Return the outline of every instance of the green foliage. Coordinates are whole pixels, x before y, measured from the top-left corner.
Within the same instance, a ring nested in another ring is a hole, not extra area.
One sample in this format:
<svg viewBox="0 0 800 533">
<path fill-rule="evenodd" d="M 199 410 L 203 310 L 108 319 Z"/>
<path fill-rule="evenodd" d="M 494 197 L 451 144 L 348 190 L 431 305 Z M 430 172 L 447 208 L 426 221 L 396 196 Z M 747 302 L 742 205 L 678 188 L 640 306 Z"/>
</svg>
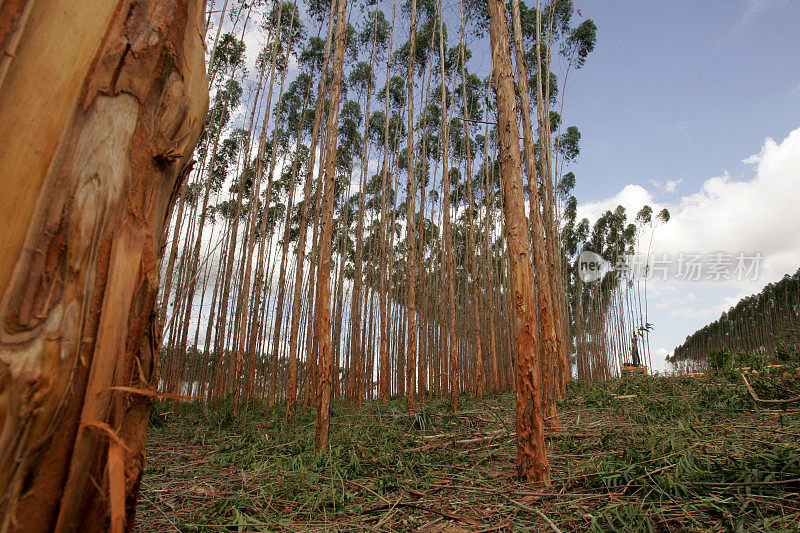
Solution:
<svg viewBox="0 0 800 533">
<path fill-rule="evenodd" d="M 158 399 L 154 401 L 149 417 L 149 425 L 153 427 L 164 427 L 168 422 L 170 413 L 168 409 L 169 406 L 165 400 Z"/>
<path fill-rule="evenodd" d="M 569 126 L 566 131 L 556 142 L 559 149 L 564 156 L 565 161 L 571 161 L 577 158 L 580 152 L 579 144 L 581 137 L 580 131 L 574 126 Z"/>
<path fill-rule="evenodd" d="M 800 358 L 800 354 L 793 345 L 785 340 L 782 339 L 778 341 L 776 352 L 776 357 L 780 363 L 785 363 L 796 362 Z"/>
<path fill-rule="evenodd" d="M 723 349 L 716 349 L 709 352 L 708 358 L 708 362 L 711 368 L 716 372 L 721 372 L 729 368 L 731 363 L 733 354 L 729 350 Z"/>
<path fill-rule="evenodd" d="M 697 391 L 697 397 L 700 407 L 709 409 L 724 410 L 731 410 L 753 408 L 753 402 L 747 395 L 746 391 L 740 389 L 732 383 L 726 380 L 720 381 L 715 380 L 701 384 Z"/>
<path fill-rule="evenodd" d="M 641 505 L 637 504 L 629 504 L 623 503 L 608 506 L 604 509 L 602 514 L 598 516 L 593 516 L 590 525 L 590 531 L 595 532 L 648 532 L 657 531 L 653 523 L 652 510 L 648 509 L 643 509 Z"/>
<path fill-rule="evenodd" d="M 585 63 L 587 57 L 594 49 L 597 38 L 597 27 L 591 19 L 587 19 L 572 30 L 564 45 L 563 51 L 574 64 L 576 68 L 581 68 Z"/>
</svg>

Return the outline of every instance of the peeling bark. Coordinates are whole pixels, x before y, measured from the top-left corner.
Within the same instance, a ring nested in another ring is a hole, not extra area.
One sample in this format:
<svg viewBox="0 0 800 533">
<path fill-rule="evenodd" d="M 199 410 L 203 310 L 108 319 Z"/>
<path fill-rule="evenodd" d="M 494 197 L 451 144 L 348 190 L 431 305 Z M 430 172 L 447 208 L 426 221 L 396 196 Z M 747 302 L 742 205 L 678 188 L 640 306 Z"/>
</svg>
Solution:
<svg viewBox="0 0 800 533">
<path fill-rule="evenodd" d="M 519 73 L 519 89 L 523 130 L 524 155 L 529 187 L 529 207 L 533 252 L 533 262 L 537 281 L 536 286 L 539 308 L 539 318 L 541 322 L 542 340 L 540 347 L 543 388 L 543 407 L 546 426 L 551 427 L 559 427 L 556 406 L 557 376 L 554 372 L 557 368 L 560 360 L 558 351 L 559 339 L 555 318 L 557 304 L 553 304 L 552 289 L 558 285 L 552 283 L 543 221 L 540 213 L 541 197 L 538 183 L 539 177 L 536 165 L 536 156 L 532 125 L 527 68 L 522 38 L 520 7 L 519 0 L 512 0 L 512 15 L 517 69 Z"/>
<path fill-rule="evenodd" d="M 494 84 L 496 92 L 498 123 L 498 138 L 506 238 L 508 251 L 510 295 L 512 301 L 514 330 L 516 337 L 516 413 L 518 472 L 520 478 L 533 482 L 550 482 L 550 476 L 545 450 L 537 331 L 536 302 L 533 285 L 530 242 L 525 210 L 514 77 L 512 73 L 509 37 L 505 4 L 500 0 L 489 0 L 490 30 Z"/>
<path fill-rule="evenodd" d="M 153 389 L 157 378 L 161 328 L 156 309 L 158 270 L 166 224 L 186 173 L 208 103 L 203 44 L 203 2 L 180 0 L 77 2 L 52 0 L 28 2 L 24 29 L 17 24 L 18 43 L 0 81 L 0 209 L 11 216 L 0 242 L 0 481 L 0 531 L 64 531 L 132 528 L 151 396 L 113 388 Z M 8 1 L 0 9 L 0 46 L 6 47 L 5 18 Z"/>
</svg>

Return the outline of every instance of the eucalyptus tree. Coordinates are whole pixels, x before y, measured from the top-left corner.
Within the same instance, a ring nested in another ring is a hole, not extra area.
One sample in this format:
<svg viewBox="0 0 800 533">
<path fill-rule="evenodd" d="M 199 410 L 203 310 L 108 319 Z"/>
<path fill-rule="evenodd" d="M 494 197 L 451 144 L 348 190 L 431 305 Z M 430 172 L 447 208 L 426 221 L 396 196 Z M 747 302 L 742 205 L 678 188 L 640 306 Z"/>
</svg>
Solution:
<svg viewBox="0 0 800 533">
<path fill-rule="evenodd" d="M 369 45 L 370 53 L 369 63 L 360 62 L 354 68 L 349 77 L 349 85 L 354 88 L 360 100 L 364 102 L 364 130 L 362 144 L 358 216 L 356 232 L 356 254 L 354 260 L 354 281 L 351 305 L 351 356 L 352 360 L 351 369 L 353 383 L 352 390 L 359 391 L 363 380 L 362 367 L 361 322 L 364 240 L 364 216 L 366 196 L 365 191 L 365 183 L 368 167 L 370 112 L 374 82 L 374 69 L 376 58 L 386 50 L 389 33 L 389 25 L 382 11 L 374 10 L 368 14 L 364 31 L 359 36 L 359 41 L 362 46 Z M 362 399 L 361 395 L 357 394 L 359 405 Z"/>
<path fill-rule="evenodd" d="M 538 316 L 541 326 L 542 335 L 540 350 L 543 371 L 542 378 L 545 387 L 544 402 L 545 420 L 548 425 L 557 426 L 558 422 L 555 406 L 557 385 L 553 372 L 561 361 L 564 348 L 563 337 L 557 329 L 556 322 L 557 312 L 553 303 L 553 290 L 560 285 L 551 282 L 552 268 L 548 266 L 548 254 L 556 253 L 557 248 L 551 244 L 548 250 L 545 227 L 540 211 L 539 176 L 532 129 L 527 67 L 523 41 L 520 4 L 519 0 L 511 0 L 517 70 L 519 74 L 519 83 L 524 146 L 524 157 L 528 179 L 530 232 L 532 236 L 533 260 L 537 281 Z"/>
<path fill-rule="evenodd" d="M 212 67 L 218 74 L 216 87 L 212 87 L 216 92 L 213 103 L 206 117 L 205 126 L 201 135 L 198 153 L 207 171 L 207 176 L 204 182 L 204 192 L 201 209 L 196 224 L 192 229 L 194 236 L 194 246 L 184 252 L 189 254 L 184 271 L 180 294 L 176 294 L 173 312 L 178 313 L 182 310 L 183 318 L 177 324 L 180 329 L 179 338 L 173 354 L 178 357 L 175 368 L 182 369 L 195 293 L 203 233 L 208 216 L 209 200 L 212 192 L 219 191 L 224 180 L 230 156 L 230 149 L 221 153 L 219 149 L 223 133 L 230 120 L 232 111 L 238 106 L 243 91 L 235 76 L 243 64 L 244 45 L 230 34 L 226 34 L 221 46 L 217 47 L 212 62 Z M 222 141 L 223 148 L 229 145 Z M 180 379 L 177 384 L 179 394 Z"/>
<path fill-rule="evenodd" d="M 577 359 L 578 376 L 582 379 L 605 379 L 616 374 L 623 358 L 630 360 L 632 353 L 631 338 L 637 344 L 643 341 L 652 324 L 642 323 L 641 302 L 638 298 L 636 285 L 640 274 L 636 270 L 614 269 L 597 281 L 585 284 L 575 270 L 570 270 L 570 294 Z M 566 223 L 562 234 L 567 256 L 573 258 L 583 251 L 591 251 L 599 254 L 614 264 L 621 264 L 626 256 L 633 255 L 641 238 L 641 234 L 635 223 L 629 223 L 625 209 L 621 206 L 600 216 L 592 226 L 586 218 L 576 224 L 577 201 L 572 196 L 566 203 Z M 645 205 L 636 218 L 640 220 L 652 211 Z M 665 210 L 659 216 L 668 221 L 669 212 Z"/>
<path fill-rule="evenodd" d="M 792 275 L 787 274 L 777 282 L 768 284 L 758 293 L 745 297 L 714 321 L 693 332 L 667 359 L 675 371 L 681 373 L 723 369 L 727 366 L 756 366 L 770 363 L 775 364 L 796 363 L 800 357 L 800 280 L 800 269 Z M 754 257 L 743 256 L 733 259 L 731 275 L 748 274 L 753 266 Z"/>
<path fill-rule="evenodd" d="M 407 322 L 406 364 L 407 362 L 409 385 L 406 400 L 407 409 L 411 411 L 414 407 L 414 393 L 415 381 L 417 337 L 416 328 L 416 303 L 415 286 L 417 281 L 415 237 L 415 216 L 416 176 L 414 142 L 414 95 L 416 50 L 417 42 L 417 0 L 411 0 L 410 15 L 410 30 L 408 60 L 406 99 L 407 107 L 406 113 L 407 125 L 407 148 L 406 152 L 407 162 L 406 213 L 405 221 L 406 225 L 405 251 L 406 257 L 406 276 L 405 283 Z"/>
<path fill-rule="evenodd" d="M 197 278 L 199 274 L 201 249 L 204 225 L 207 219 L 211 218 L 208 212 L 208 202 L 211 192 L 217 192 L 221 189 L 229 167 L 235 160 L 241 147 L 241 137 L 234 132 L 232 136 L 224 140 L 212 158 L 207 181 L 205 186 L 206 190 L 196 232 L 196 239 L 190 259 L 184 266 L 186 267 L 183 290 L 184 312 L 181 324 L 181 333 L 174 351 L 175 359 L 175 380 L 173 389 L 176 394 L 182 394 L 182 377 L 184 373 L 184 363 L 188 339 L 188 335 L 195 296 Z M 209 114 L 220 115 L 229 115 L 231 109 L 237 106 L 241 93 L 241 87 L 233 80 L 228 80 L 225 88 L 217 93 L 214 104 Z M 222 128 L 228 120 L 220 121 L 216 126 Z"/>
<path fill-rule="evenodd" d="M 516 386 L 517 466 L 519 476 L 528 481 L 548 483 L 551 478 L 545 450 L 537 330 L 529 237 L 525 213 L 517 110 L 514 77 L 511 65 L 510 46 L 505 3 L 489 1 L 489 8 L 493 74 L 497 104 L 498 137 L 503 194 L 503 204 L 511 286 L 513 291 L 514 328 L 516 336 Z"/>
<path fill-rule="evenodd" d="M 456 95 L 461 94 L 462 100 L 462 110 L 463 136 L 458 151 L 464 154 L 465 181 L 467 188 L 466 200 L 468 205 L 467 210 L 467 233 L 466 252 L 469 257 L 469 277 L 471 281 L 472 318 L 473 342 L 475 347 L 477 394 L 480 399 L 483 394 L 483 359 L 478 267 L 478 250 L 475 244 L 475 225 L 473 181 L 472 169 L 473 163 L 473 145 L 470 124 L 478 120 L 481 115 L 480 97 L 479 92 L 482 88 L 480 79 L 474 74 L 467 74 L 466 63 L 472 53 L 465 47 L 466 17 L 463 0 L 460 3 L 461 21 L 458 64 L 460 68 L 461 84 L 455 91 Z M 480 175 L 476 179 L 480 183 Z"/>
<path fill-rule="evenodd" d="M 381 167 L 381 200 L 380 229 L 379 288 L 380 334 L 380 371 L 379 394 L 381 401 L 386 402 L 388 394 L 389 355 L 388 350 L 389 334 L 387 284 L 389 276 L 387 242 L 388 238 L 387 233 L 388 204 L 387 197 L 389 162 L 390 134 L 396 130 L 391 127 L 393 118 L 398 129 L 403 125 L 399 115 L 392 115 L 390 94 L 391 84 L 392 49 L 396 14 L 396 0 L 393 0 L 392 19 L 388 40 L 387 51 L 386 81 L 383 96 L 385 104 L 383 118 L 383 159 Z M 399 139 L 395 139 L 392 147 L 396 150 L 399 145 Z M 402 95 L 397 103 L 397 108 L 402 107 Z"/>
<path fill-rule="evenodd" d="M 296 144 L 292 160 L 286 211 L 285 214 L 280 267 L 278 278 L 279 285 L 272 340 L 269 395 L 269 405 L 275 405 L 277 394 L 278 354 L 281 338 L 281 329 L 283 321 L 285 290 L 287 285 L 286 272 L 286 265 L 290 240 L 291 218 L 294 206 L 295 188 L 298 178 L 299 169 L 309 158 L 314 156 L 301 144 L 304 136 L 309 101 L 311 94 L 313 81 L 309 73 L 303 71 L 290 85 L 286 97 L 284 124 L 296 137 Z M 278 110 L 280 120 L 282 110 Z M 302 110 L 297 117 L 298 109 Z M 252 380 L 248 380 L 249 387 Z"/>
<path fill-rule="evenodd" d="M 309 153 L 298 232 L 296 255 L 296 273 L 292 305 L 292 310 L 289 340 L 289 368 L 287 382 L 287 419 L 293 418 L 297 393 L 298 373 L 298 344 L 304 263 L 306 252 L 306 241 L 309 222 L 309 210 L 312 203 L 312 192 L 317 145 L 322 125 L 324 96 L 327 88 L 327 71 L 333 34 L 335 10 L 329 9 L 329 15 L 327 39 L 323 47 L 321 41 L 312 38 L 307 49 L 300 54 L 299 60 L 301 64 L 307 65 L 311 72 L 320 72 Z M 313 330 L 310 318 L 307 327 L 308 332 Z M 317 186 L 316 198 L 321 197 L 320 187 Z M 309 282 L 309 292 L 313 294 L 313 282 Z M 308 302 L 309 318 L 311 314 L 311 297 Z M 312 265 L 309 277 L 313 279 L 314 269 Z M 307 380 L 311 382 L 310 371 Z"/>
<path fill-rule="evenodd" d="M 4 428 L 0 441 L 0 481 L 4 502 L 0 516 L 0 530 L 108 530 L 119 532 L 132 525 L 135 498 L 144 457 L 145 433 L 151 402 L 141 391 L 151 392 L 156 383 L 160 328 L 157 309 L 158 268 L 168 216 L 191 167 L 189 162 L 206 112 L 208 89 L 203 60 L 203 5 L 199 1 L 176 4 L 153 0 L 140 2 L 36 4 L 36 16 L 22 17 L 32 2 L 5 3 L 3 16 L 21 22 L 0 32 L 0 45 L 7 54 L 0 62 L 0 197 L 4 211 L 17 213 L 4 226 L 4 252 L 0 276 L 3 295 L 3 338 L 0 349 L 4 378 L 0 404 Z M 152 66 L 166 55 L 175 59 L 154 70 Z M 134 29 L 124 23 L 129 15 L 140 22 Z M 171 16 L 160 16 L 169 6 Z"/>
<path fill-rule="evenodd" d="M 535 193 L 540 193 L 542 235 L 548 270 L 542 275 L 550 280 L 550 312 L 545 313 L 545 321 L 551 316 L 556 332 L 555 339 L 557 356 L 553 362 L 557 367 L 556 380 L 559 393 L 563 393 L 563 386 L 570 373 L 566 350 L 566 340 L 568 336 L 568 309 L 566 303 L 565 281 L 558 227 L 557 204 L 554 193 L 554 181 L 559 173 L 558 154 L 570 154 L 573 148 L 577 150 L 577 129 L 573 127 L 563 136 L 557 135 L 553 139 L 552 130 L 561 126 L 561 114 L 551 110 L 558 92 L 556 76 L 551 72 L 552 50 L 556 42 L 561 43 L 560 54 L 566 63 L 564 83 L 571 69 L 580 68 L 594 47 L 596 40 L 596 25 L 589 19 L 571 28 L 574 12 L 573 2 L 557 0 L 544 6 L 538 0 L 536 7 L 528 8 L 518 2 L 512 5 L 518 68 L 522 65 L 527 75 L 527 64 L 532 64 L 532 72 L 519 82 L 532 92 L 536 102 L 538 143 L 534 144 L 531 131 L 527 142 L 526 159 L 533 160 L 534 164 L 528 163 L 529 182 L 541 181 L 541 187 L 529 186 L 531 197 L 531 218 L 539 215 L 533 211 Z M 523 107 L 527 105 L 528 92 L 520 95 Z M 528 120 L 528 125 L 523 124 L 524 133 L 533 128 Z M 564 92 L 561 96 L 561 111 L 563 112 Z M 531 112 L 523 112 L 524 122 Z M 544 270 L 537 266 L 537 277 Z M 570 157 L 561 159 L 562 166 Z M 537 232 L 533 230 L 533 238 L 537 240 Z M 546 369 L 548 373 L 554 365 L 550 364 Z M 534 254 L 539 247 L 534 244 Z"/>
<path fill-rule="evenodd" d="M 256 279 L 263 278 L 263 262 L 266 239 L 274 182 L 274 173 L 278 157 L 278 143 L 282 136 L 277 122 L 273 125 L 272 148 L 267 155 L 267 133 L 272 111 L 271 106 L 274 84 L 270 83 L 266 104 L 266 114 L 263 120 L 255 166 L 255 185 L 250 203 L 252 207 L 248 224 L 247 239 L 247 249 L 244 256 L 244 276 L 240 290 L 237 311 L 237 328 L 238 343 L 232 377 L 228 382 L 229 388 L 238 400 L 241 389 L 240 382 L 245 352 L 248 340 L 252 344 L 255 338 L 247 336 L 248 316 L 248 307 L 251 303 L 251 288 L 252 266 L 256 242 L 258 238 L 258 253 L 256 257 Z M 295 42 L 302 37 L 302 24 L 298 19 L 299 8 L 293 3 L 282 1 L 279 5 L 271 10 L 267 17 L 272 33 L 272 39 L 268 46 L 271 54 L 270 79 L 273 80 L 276 73 L 281 72 L 277 108 L 281 107 L 289 58 L 292 53 Z M 269 164 L 266 171 L 267 187 L 264 197 L 262 214 L 260 224 L 256 225 L 261 182 L 267 156 L 269 156 Z M 259 291 L 254 291 L 251 309 L 257 309 L 259 305 Z M 288 24 L 282 23 L 284 9 L 290 11 Z"/>
<path fill-rule="evenodd" d="M 449 170 L 450 166 L 449 151 L 449 128 L 448 99 L 446 79 L 444 35 L 445 31 L 442 13 L 442 1 L 439 0 L 439 25 L 438 29 L 439 53 L 439 68 L 441 76 L 440 94 L 441 98 L 441 122 L 442 130 L 441 145 L 442 151 L 443 215 L 444 262 L 446 269 L 445 283 L 447 292 L 449 349 L 450 405 L 452 412 L 457 409 L 459 389 L 458 377 L 458 363 L 456 349 L 455 314 L 455 277 L 453 261 L 453 249 L 450 204 L 450 187 Z"/>
<path fill-rule="evenodd" d="M 252 256 L 252 240 L 255 236 L 254 231 L 255 215 L 260 186 L 266 142 L 267 115 L 264 120 L 258 146 L 258 155 L 252 166 L 249 160 L 253 128 L 257 106 L 254 106 L 250 121 L 250 133 L 247 144 L 245 173 L 241 175 L 238 186 L 236 212 L 233 218 L 233 234 L 229 243 L 228 262 L 224 279 L 215 339 L 215 390 L 217 400 L 223 391 L 226 373 L 223 367 L 223 358 L 225 347 L 229 297 L 233 275 L 235 256 L 234 252 L 237 240 L 239 218 L 238 214 L 243 211 L 242 203 L 244 190 L 248 180 L 252 185 L 250 197 L 250 207 L 247 211 L 250 222 L 248 226 L 249 230 L 245 236 L 248 241 L 248 250 L 244 257 L 245 261 Z M 269 56 L 268 95 L 266 105 L 267 112 L 270 112 L 278 50 L 278 46 L 266 47 L 258 59 L 260 73 L 257 91 L 260 91 Z M 278 34 L 283 3 L 279 7 L 270 11 L 268 30 L 272 37 Z M 238 304 L 234 320 L 234 326 L 243 322 L 241 305 L 242 293 L 239 292 Z M 234 330 L 241 332 L 241 326 Z M 237 362 L 242 361 L 237 354 Z M 230 373 L 236 375 L 236 371 Z"/>
<path fill-rule="evenodd" d="M 319 371 L 317 393 L 316 449 L 327 449 L 329 438 L 331 386 L 331 342 L 330 289 L 331 255 L 333 211 L 335 195 L 336 133 L 338 129 L 340 96 L 342 83 L 344 57 L 346 45 L 346 22 L 347 0 L 336 0 L 336 23 L 332 81 L 329 98 L 327 125 L 328 133 L 326 137 L 325 149 L 326 153 L 322 210 L 322 223 L 318 282 L 319 289 L 316 303 L 315 324 L 316 341 L 319 348 Z"/>
</svg>

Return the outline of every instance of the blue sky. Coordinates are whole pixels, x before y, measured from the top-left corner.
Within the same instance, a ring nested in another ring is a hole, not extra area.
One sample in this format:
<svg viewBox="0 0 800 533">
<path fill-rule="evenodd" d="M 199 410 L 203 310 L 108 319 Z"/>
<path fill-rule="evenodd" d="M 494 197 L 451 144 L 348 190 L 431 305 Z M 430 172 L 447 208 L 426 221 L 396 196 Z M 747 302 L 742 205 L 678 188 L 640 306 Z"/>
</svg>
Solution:
<svg viewBox="0 0 800 533">
<path fill-rule="evenodd" d="M 598 45 L 583 69 L 572 76 L 566 91 L 565 122 L 578 125 L 583 135 L 581 156 L 574 167 L 578 180 L 576 192 L 581 201 L 599 200 L 627 184 L 682 179 L 681 189 L 695 189 L 706 179 L 727 170 L 736 175 L 745 169 L 740 160 L 758 151 L 765 137 L 783 138 L 800 123 L 800 2 L 791 0 L 733 1 L 594 1 L 576 1 L 584 16 L 592 18 L 598 26 Z"/>
<path fill-rule="evenodd" d="M 655 233 L 654 250 L 674 253 L 693 251 L 763 252 L 764 258 L 758 280 L 690 283 L 671 280 L 651 285 L 650 320 L 655 325 L 651 346 L 660 359 L 696 329 L 713 320 L 742 297 L 800 267 L 800 218 L 795 204 L 800 198 L 800 2 L 791 0 L 731 1 L 585 1 L 575 2 L 585 16 L 593 19 L 598 27 L 598 46 L 583 69 L 568 79 L 564 112 L 565 123 L 578 125 L 583 135 L 581 155 L 571 168 L 577 176 L 576 194 L 580 205 L 579 215 L 592 217 L 621 203 L 634 213 L 643 203 L 671 209 L 673 220 Z"/>
</svg>

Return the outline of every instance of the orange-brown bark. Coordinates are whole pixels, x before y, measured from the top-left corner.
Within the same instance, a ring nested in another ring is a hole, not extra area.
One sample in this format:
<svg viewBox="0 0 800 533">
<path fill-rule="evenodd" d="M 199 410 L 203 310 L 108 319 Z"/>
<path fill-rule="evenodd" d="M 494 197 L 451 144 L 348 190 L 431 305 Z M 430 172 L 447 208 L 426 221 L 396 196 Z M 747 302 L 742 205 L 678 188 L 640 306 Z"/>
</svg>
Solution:
<svg viewBox="0 0 800 533">
<path fill-rule="evenodd" d="M 510 295 L 512 299 L 516 358 L 516 414 L 518 469 L 519 476 L 528 481 L 548 483 L 550 478 L 544 440 L 538 347 L 537 342 L 536 299 L 534 293 L 528 227 L 525 212 L 518 124 L 514 78 L 511 66 L 510 47 L 505 5 L 502 0 L 489 0 L 490 30 L 494 81 L 497 101 L 498 139 L 506 239 L 508 252 Z"/>
<path fill-rule="evenodd" d="M 322 227 L 320 237 L 318 287 L 316 311 L 315 336 L 319 354 L 319 366 L 317 380 L 317 397 L 316 448 L 323 450 L 328 448 L 330 419 L 330 406 L 332 382 L 331 319 L 331 297 L 330 282 L 331 268 L 333 211 L 335 195 L 334 187 L 335 177 L 336 147 L 339 112 L 346 34 L 346 0 L 338 0 L 333 65 L 333 74 L 330 94 L 327 124 L 328 132 L 325 145 L 326 152 L 324 182 L 324 195 L 322 201 Z"/>
<path fill-rule="evenodd" d="M 13 57 L 0 85 L 0 209 L 10 216 L 0 247 L 0 490 L 0 531 L 93 530 L 131 528 L 142 463 L 151 396 L 114 389 L 120 385 L 148 391 L 155 386 L 161 330 L 155 305 L 164 230 L 198 136 L 207 105 L 203 39 L 203 3 L 198 1 L 78 2 L 55 0 L 33 2 Z"/>
<path fill-rule="evenodd" d="M 556 409 L 557 371 L 559 363 L 559 338 L 555 320 L 556 304 L 554 306 L 551 291 L 554 286 L 551 282 L 545 239 L 545 230 L 540 212 L 539 178 L 536 163 L 536 158 L 531 117 L 531 111 L 526 60 L 523 46 L 519 0 L 512 0 L 512 15 L 517 69 L 519 73 L 519 89 L 523 129 L 524 155 L 529 187 L 529 208 L 533 250 L 533 262 L 537 280 L 536 284 L 542 339 L 540 346 L 543 388 L 543 407 L 546 426 L 558 427 L 558 419 Z"/>
</svg>

